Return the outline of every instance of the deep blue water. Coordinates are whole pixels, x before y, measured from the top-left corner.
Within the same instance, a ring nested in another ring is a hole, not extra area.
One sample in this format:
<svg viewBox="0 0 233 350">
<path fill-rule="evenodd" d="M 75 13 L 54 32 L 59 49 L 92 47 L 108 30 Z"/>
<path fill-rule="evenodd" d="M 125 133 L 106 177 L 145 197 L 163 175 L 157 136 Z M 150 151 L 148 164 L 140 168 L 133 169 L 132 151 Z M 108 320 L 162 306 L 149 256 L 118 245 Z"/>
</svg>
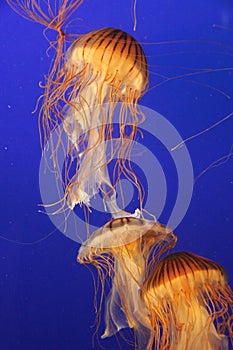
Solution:
<svg viewBox="0 0 233 350">
<path fill-rule="evenodd" d="M 4 1 L 0 3 L 1 52 L 0 57 L 1 82 L 0 99 L 1 120 L 0 137 L 1 183 L 0 222 L 0 343 L 3 350 L 91 349 L 94 317 L 92 277 L 88 270 L 75 261 L 79 245 L 66 237 L 55 228 L 47 216 L 38 212 L 40 199 L 38 171 L 41 154 L 37 124 L 37 113 L 31 114 L 42 91 L 38 84 L 48 71 L 52 57 L 46 55 L 47 44 L 42 32 L 44 27 L 25 20 L 13 12 Z M 137 1 L 137 29 L 134 33 L 131 13 L 132 1 L 86 0 L 75 15 L 80 19 L 73 22 L 69 30 L 78 33 L 86 32 L 102 27 L 116 27 L 131 33 L 142 44 L 149 63 L 151 89 L 140 99 L 142 104 L 160 113 L 171 122 L 184 139 L 213 124 L 233 111 L 233 5 L 231 1 L 215 0 L 191 0 L 171 1 L 167 0 Z M 175 231 L 179 239 L 176 250 L 186 250 L 211 258 L 224 266 L 227 270 L 230 282 L 233 287 L 232 251 L 233 199 L 232 157 L 225 163 L 206 172 L 195 184 L 192 199 L 187 213 Z M 187 145 L 192 161 L 195 177 L 213 162 L 229 153 L 232 142 L 233 127 L 231 118 L 210 131 L 190 141 Z M 161 81 L 154 73 L 172 76 L 192 72 L 208 67 L 212 72 L 173 80 L 154 88 Z M 117 349 L 115 337 L 100 342 L 107 349 Z M 122 349 L 131 349 L 128 345 L 122 343 Z M 94 349 L 102 349 L 96 341 Z"/>
</svg>

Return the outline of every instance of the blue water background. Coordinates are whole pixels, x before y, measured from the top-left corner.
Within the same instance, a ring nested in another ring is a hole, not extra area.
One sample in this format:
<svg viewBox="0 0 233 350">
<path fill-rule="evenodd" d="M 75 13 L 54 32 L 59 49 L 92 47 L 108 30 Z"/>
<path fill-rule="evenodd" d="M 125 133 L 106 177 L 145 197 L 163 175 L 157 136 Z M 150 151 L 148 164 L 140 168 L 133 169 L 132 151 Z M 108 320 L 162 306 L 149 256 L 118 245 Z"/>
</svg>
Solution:
<svg viewBox="0 0 233 350">
<path fill-rule="evenodd" d="M 41 154 L 37 123 L 37 113 L 31 114 L 42 91 L 39 85 L 50 66 L 52 55 L 46 56 L 47 43 L 43 35 L 43 27 L 20 17 L 11 10 L 5 2 L 1 0 L 0 9 L 0 77 L 1 81 L 0 100 L 1 121 L 0 132 L 0 191 L 0 346 L 2 350 L 74 350 L 91 350 L 94 318 L 93 298 L 94 294 L 92 278 L 87 269 L 75 262 L 79 245 L 56 230 L 47 216 L 38 212 L 38 205 L 41 201 L 38 181 L 38 170 Z M 137 1 L 137 31 L 133 33 L 132 1 L 86 0 L 76 13 L 77 20 L 72 23 L 69 31 L 83 33 L 102 27 L 116 27 L 131 33 L 138 41 L 147 43 L 169 42 L 161 45 L 151 44 L 142 45 L 149 60 L 150 73 L 158 72 L 172 76 L 186 72 L 177 66 L 219 69 L 233 66 L 233 1 L 213 0 L 187 0 L 173 1 L 165 0 Z M 233 197 L 232 158 L 224 164 L 209 171 L 197 181 L 188 212 L 175 232 L 179 239 L 176 250 L 186 250 L 211 258 L 226 267 L 230 282 L 233 287 L 233 245 L 232 240 L 233 228 Z M 233 70 L 222 70 L 190 78 L 174 80 L 151 90 L 141 99 L 141 103 L 157 111 L 170 120 L 184 138 L 206 128 L 233 111 Z M 187 144 L 192 159 L 194 171 L 196 176 L 213 162 L 228 153 L 232 143 L 233 126 L 232 118 L 211 131 L 195 139 Z M 100 342 L 107 349 L 118 349 L 115 337 Z M 151 88 L 160 81 L 151 74 Z M 21 242 L 33 242 L 48 237 L 39 243 L 25 244 Z M 123 350 L 132 348 L 120 341 Z M 93 349 L 102 349 L 96 341 Z M 207 85 L 223 91 L 228 97 Z M 182 43 L 173 43 L 177 40 L 188 40 Z M 215 28 L 214 23 L 226 28 Z M 208 42 L 215 41 L 216 45 Z"/>
</svg>

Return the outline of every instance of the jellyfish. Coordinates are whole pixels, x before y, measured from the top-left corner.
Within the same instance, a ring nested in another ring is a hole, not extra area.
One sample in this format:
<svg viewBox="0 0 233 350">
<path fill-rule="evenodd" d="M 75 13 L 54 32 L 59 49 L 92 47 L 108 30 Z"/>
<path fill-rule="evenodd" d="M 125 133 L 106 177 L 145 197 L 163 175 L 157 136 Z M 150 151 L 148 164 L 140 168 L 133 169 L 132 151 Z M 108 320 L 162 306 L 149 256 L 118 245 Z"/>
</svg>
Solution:
<svg viewBox="0 0 233 350">
<path fill-rule="evenodd" d="M 145 334 L 149 333 L 151 324 L 149 313 L 140 297 L 140 291 L 143 284 L 150 274 L 153 267 L 158 261 L 161 255 L 175 246 L 177 239 L 173 232 L 167 227 L 155 221 L 130 217 L 125 217 L 112 220 L 102 227 L 95 231 L 91 237 L 80 247 L 77 260 L 82 264 L 93 264 L 97 269 L 103 289 L 102 294 L 103 297 L 105 274 L 111 278 L 111 288 L 108 297 L 106 298 L 105 315 L 105 330 L 101 338 L 111 337 L 122 329 L 129 327 L 134 329 L 135 334 L 139 334 L 138 339 L 138 343 L 141 349 L 145 349 L 145 345 L 150 337 L 145 338 Z"/>
<path fill-rule="evenodd" d="M 67 203 L 72 210 L 76 204 L 84 203 L 89 206 L 91 198 L 101 190 L 106 204 L 113 217 L 119 216 L 119 211 L 116 201 L 116 193 L 115 186 L 122 172 L 126 173 L 128 177 L 137 185 L 137 179 L 131 168 L 127 166 L 125 159 L 129 158 L 131 143 L 135 136 L 138 124 L 144 119 L 137 107 L 138 101 L 148 85 L 148 73 L 146 57 L 139 43 L 130 35 L 120 30 L 113 28 L 102 28 L 81 36 L 71 45 L 66 56 L 66 75 L 60 88 L 61 92 L 73 86 L 67 102 L 68 107 L 63 118 L 64 129 L 71 143 L 70 149 L 76 152 L 77 166 L 74 174 L 67 184 Z M 117 158 L 117 180 L 112 184 L 108 172 L 107 166 L 113 158 Z M 115 123 L 119 123 L 119 137 L 113 141 L 113 128 L 115 108 L 121 103 Z M 125 216 L 124 211 L 120 216 Z"/>
<path fill-rule="evenodd" d="M 226 273 L 223 267 L 215 262 L 200 256 L 186 252 L 178 252 L 169 255 L 162 259 L 154 268 L 150 275 L 144 283 L 141 289 L 141 296 L 147 309 L 150 313 L 151 331 L 151 338 L 147 349 L 158 349 L 197 350 L 201 349 L 212 350 L 228 349 L 228 340 L 224 332 L 228 332 L 229 336 L 233 341 L 233 317 L 232 313 L 233 303 L 233 293 L 227 281 Z"/>
<path fill-rule="evenodd" d="M 110 211 L 113 217 L 126 216 L 125 212 L 120 210 L 116 200 L 116 189 L 122 174 L 137 188 L 139 194 L 140 210 L 143 202 L 143 190 L 139 180 L 133 170 L 130 163 L 130 154 L 132 147 L 132 140 L 136 137 L 137 127 L 145 117 L 138 107 L 138 102 L 148 85 L 148 70 L 146 57 L 141 46 L 132 36 L 121 30 L 113 28 L 102 28 L 83 35 L 75 35 L 65 34 L 63 29 L 68 19 L 77 8 L 81 5 L 82 1 L 72 1 L 64 0 L 53 8 L 49 1 L 43 6 L 35 0 L 30 1 L 20 0 L 8 0 L 9 4 L 23 17 L 40 23 L 58 32 L 58 38 L 50 44 L 57 51 L 50 71 L 44 85 L 44 93 L 42 97 L 42 104 L 39 115 L 39 128 L 44 156 L 49 169 L 53 172 L 64 188 L 64 194 L 61 200 L 61 210 L 67 204 L 68 208 L 74 209 L 75 205 L 90 207 L 90 200 L 98 193 L 102 195 L 104 208 Z M 110 179 L 108 168 L 113 159 L 117 160 L 113 171 L 114 175 Z M 117 132 L 118 137 L 114 136 L 114 123 L 118 124 Z M 62 157 L 65 159 L 62 165 L 58 162 Z M 69 41 L 73 42 L 67 50 L 67 45 Z"/>
</svg>

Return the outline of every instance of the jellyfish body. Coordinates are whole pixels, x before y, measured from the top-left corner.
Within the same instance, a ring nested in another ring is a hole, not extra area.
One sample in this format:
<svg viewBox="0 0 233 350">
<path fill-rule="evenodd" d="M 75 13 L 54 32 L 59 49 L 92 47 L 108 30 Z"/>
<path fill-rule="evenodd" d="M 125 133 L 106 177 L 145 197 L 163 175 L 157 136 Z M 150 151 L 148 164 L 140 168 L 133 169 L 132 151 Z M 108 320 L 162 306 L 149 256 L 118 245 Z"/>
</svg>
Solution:
<svg viewBox="0 0 233 350">
<path fill-rule="evenodd" d="M 122 217 L 129 215 L 125 211 L 120 209 L 116 199 L 116 189 L 122 174 L 138 189 L 139 207 L 135 214 L 136 218 L 141 216 L 144 192 L 140 183 L 130 164 L 130 154 L 132 147 L 132 141 L 135 137 L 138 125 L 145 117 L 138 107 L 138 102 L 148 85 L 148 70 L 146 57 L 139 43 L 130 35 L 120 30 L 112 28 L 102 28 L 83 35 L 75 35 L 76 39 L 67 51 L 66 44 L 67 35 L 63 31 L 63 27 L 74 11 L 81 5 L 82 1 L 70 0 L 64 0 L 58 5 L 45 1 L 43 7 L 38 0 L 7 0 L 14 10 L 24 17 L 39 23 L 58 32 L 58 39 L 50 45 L 57 50 L 49 73 L 45 81 L 42 107 L 39 114 L 39 131 L 45 164 L 56 177 L 59 200 L 47 205 L 51 207 L 61 205 L 54 213 L 62 212 L 67 203 L 68 209 L 73 209 L 76 204 L 83 205 L 89 208 L 91 199 L 98 193 L 102 196 L 104 209 L 109 211 L 113 218 Z M 112 179 L 109 174 L 108 167 L 114 158 L 116 159 Z M 113 136 L 114 132 L 113 128 L 114 118 L 118 126 L 117 137 Z M 117 197 L 124 202 L 124 193 Z M 85 218 L 87 212 L 84 207 Z M 118 106 L 117 117 L 115 112 Z"/>
<path fill-rule="evenodd" d="M 106 270 L 108 275 L 112 277 L 112 284 L 110 292 L 106 300 L 105 315 L 105 331 L 101 338 L 108 337 L 118 332 L 120 329 L 128 327 L 132 328 L 141 335 L 140 339 L 140 343 L 146 344 L 142 336 L 147 328 L 149 331 L 150 323 L 148 311 L 145 307 L 140 296 L 140 288 L 150 272 L 152 265 L 156 263 L 161 255 L 176 245 L 176 237 L 168 227 L 162 225 L 157 222 L 143 219 L 125 217 L 113 220 L 98 230 L 81 246 L 78 256 L 78 261 L 83 264 L 92 264 L 97 267 L 102 283 L 104 283 L 103 271 Z"/>
<path fill-rule="evenodd" d="M 141 122 L 142 118 L 137 106 L 139 99 L 148 85 L 148 74 L 146 57 L 139 43 L 130 35 L 120 30 L 112 28 L 103 28 L 83 35 L 72 44 L 66 56 L 66 76 L 62 86 L 67 80 L 71 89 L 68 104 L 63 120 L 64 129 L 71 143 L 71 148 L 76 151 L 78 162 L 75 173 L 67 184 L 67 203 L 71 209 L 77 204 L 83 203 L 89 205 L 91 198 L 100 190 L 105 197 L 104 198 L 110 212 L 116 217 L 119 210 L 116 204 L 115 184 L 110 181 L 107 166 L 114 157 L 123 162 L 121 170 L 127 172 L 127 168 L 124 161 L 130 151 L 131 142 L 135 135 L 137 125 Z M 107 147 L 113 138 L 113 126 L 114 112 L 119 101 L 121 105 L 118 117 L 119 129 L 119 137 L 114 143 Z M 131 125 L 130 131 L 126 136 L 125 125 Z M 85 140 L 81 146 L 82 140 L 82 136 Z M 128 173 L 133 172 L 129 169 Z M 137 182 L 134 176 L 135 183 Z"/>
<path fill-rule="evenodd" d="M 178 252 L 167 256 L 159 262 L 145 282 L 141 290 L 141 296 L 150 314 L 151 326 L 151 339 L 147 349 L 158 349 L 199 350 L 203 349 L 210 350 L 222 350 L 228 349 L 228 340 L 224 333 L 227 329 L 232 340 L 233 334 L 232 330 L 233 322 L 232 316 L 233 298 L 233 293 L 227 282 L 226 274 L 223 267 L 212 261 L 202 257 L 186 252 Z"/>
</svg>

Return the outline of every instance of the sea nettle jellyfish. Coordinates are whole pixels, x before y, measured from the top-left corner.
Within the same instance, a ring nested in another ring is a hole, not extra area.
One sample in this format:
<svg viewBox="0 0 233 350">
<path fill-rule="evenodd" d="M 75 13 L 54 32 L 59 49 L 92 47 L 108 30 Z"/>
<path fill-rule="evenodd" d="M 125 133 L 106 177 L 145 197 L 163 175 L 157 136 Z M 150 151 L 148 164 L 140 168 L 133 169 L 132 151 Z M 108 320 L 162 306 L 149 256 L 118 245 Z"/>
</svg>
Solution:
<svg viewBox="0 0 233 350">
<path fill-rule="evenodd" d="M 233 293 L 227 281 L 226 273 L 223 267 L 216 263 L 208 259 L 186 252 L 178 252 L 167 256 L 159 262 L 143 285 L 141 292 L 141 298 L 150 314 L 149 318 L 151 323 L 151 338 L 147 349 L 156 349 L 199 350 L 203 349 L 208 350 L 222 350 L 228 349 L 228 337 L 223 333 L 228 333 L 232 342 L 233 338 L 233 317 L 232 313 L 233 305 Z"/>
<path fill-rule="evenodd" d="M 135 137 L 137 125 L 144 119 L 137 107 L 138 101 L 148 84 L 148 74 L 146 57 L 139 43 L 130 35 L 120 30 L 111 28 L 103 28 L 83 35 L 75 41 L 70 48 L 66 57 L 66 68 L 64 80 L 59 88 L 58 95 L 63 95 L 69 91 L 66 103 L 69 107 L 62 119 L 65 130 L 71 142 L 71 149 L 75 149 L 78 159 L 75 173 L 66 185 L 68 205 L 72 208 L 79 203 L 89 204 L 90 199 L 100 190 L 104 196 L 108 208 L 115 218 L 118 213 L 115 198 L 115 187 L 122 173 L 137 186 L 139 182 L 126 160 L 130 158 L 131 142 Z M 115 122 L 119 122 L 119 133 L 117 142 L 111 143 L 113 136 L 113 122 L 115 107 L 121 102 L 119 114 Z M 113 158 L 117 159 L 116 177 L 112 184 L 109 178 L 107 166 Z M 110 146 L 106 148 L 106 141 L 110 142 Z"/>
<path fill-rule="evenodd" d="M 150 329 L 151 325 L 150 314 L 143 300 L 140 296 L 140 291 L 143 284 L 150 274 L 151 270 L 158 261 L 162 254 L 168 251 L 176 245 L 177 238 L 169 228 L 154 221 L 129 217 L 114 219 L 95 232 L 80 248 L 78 256 L 78 262 L 85 264 L 93 264 L 97 269 L 102 286 L 102 291 L 100 299 L 100 311 L 104 292 L 104 287 L 106 275 L 111 277 L 111 288 L 108 296 L 106 300 L 105 313 L 105 330 L 102 338 L 109 337 L 120 331 L 121 329 L 129 327 L 133 329 L 138 340 L 137 345 L 141 349 L 146 349 L 146 345 L 150 338 Z M 97 320 L 97 329 L 99 324 L 100 316 L 98 313 Z"/>
<path fill-rule="evenodd" d="M 120 211 L 116 202 L 116 187 L 122 174 L 138 188 L 140 210 L 143 200 L 143 189 L 130 164 L 130 153 L 137 130 L 137 125 L 143 121 L 144 117 L 138 108 L 138 102 L 148 85 L 148 75 L 147 60 L 140 44 L 130 35 L 120 30 L 113 28 L 102 28 L 83 35 L 76 35 L 77 41 L 74 35 L 65 35 L 62 29 L 70 16 L 83 1 L 65 0 L 59 2 L 59 6 L 51 1 L 42 2 L 34 0 L 6 0 L 22 16 L 45 25 L 47 28 L 56 30 L 59 34 L 58 38 L 50 45 L 56 49 L 56 55 L 50 72 L 45 83 L 45 91 L 39 118 L 40 133 L 47 163 L 64 188 L 64 192 L 60 203 L 67 204 L 70 209 L 74 208 L 76 204 L 90 206 L 90 200 L 97 192 L 102 195 L 104 207 L 110 211 L 115 218 L 126 214 Z M 108 168 L 113 159 L 117 160 L 112 171 L 113 175 L 110 180 Z M 114 117 L 117 124 L 116 138 L 113 142 L 114 126 Z M 68 40 L 73 42 L 67 51 L 66 44 Z M 114 111 L 121 104 L 116 117 Z M 61 159 L 65 160 L 60 164 Z"/>
</svg>

